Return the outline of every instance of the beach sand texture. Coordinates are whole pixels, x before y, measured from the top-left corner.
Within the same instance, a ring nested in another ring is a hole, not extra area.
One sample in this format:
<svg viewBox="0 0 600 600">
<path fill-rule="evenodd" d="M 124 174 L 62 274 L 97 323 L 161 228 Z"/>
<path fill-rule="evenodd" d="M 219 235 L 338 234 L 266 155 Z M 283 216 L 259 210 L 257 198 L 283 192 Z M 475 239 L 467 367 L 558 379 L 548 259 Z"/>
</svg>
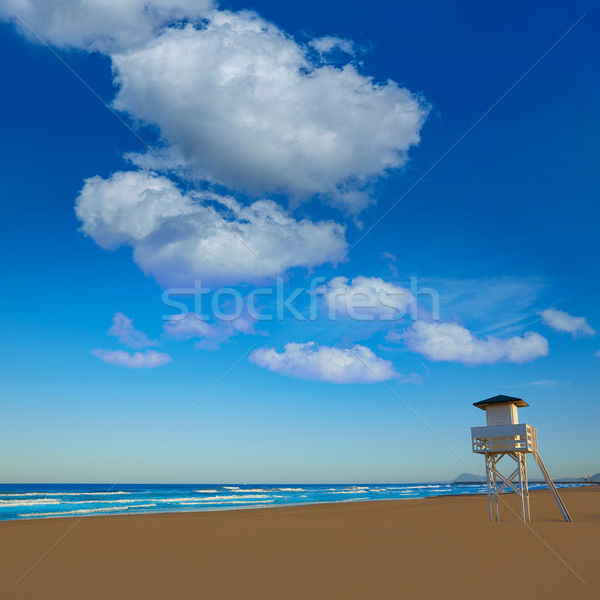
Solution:
<svg viewBox="0 0 600 600">
<path fill-rule="evenodd" d="M 532 529 L 519 521 L 520 509 L 515 495 L 502 497 L 515 513 L 501 503 L 501 524 L 488 523 L 487 498 L 480 496 L 334 504 L 199 513 L 92 517 L 82 519 L 16 586 L 15 581 L 77 521 L 72 518 L 0 522 L 1 581 L 0 598 L 56 599 L 283 599 L 481 599 L 490 598 L 573 599 L 600 598 L 600 487 L 560 490 L 575 523 L 565 524 L 548 490 L 531 493 Z"/>
</svg>

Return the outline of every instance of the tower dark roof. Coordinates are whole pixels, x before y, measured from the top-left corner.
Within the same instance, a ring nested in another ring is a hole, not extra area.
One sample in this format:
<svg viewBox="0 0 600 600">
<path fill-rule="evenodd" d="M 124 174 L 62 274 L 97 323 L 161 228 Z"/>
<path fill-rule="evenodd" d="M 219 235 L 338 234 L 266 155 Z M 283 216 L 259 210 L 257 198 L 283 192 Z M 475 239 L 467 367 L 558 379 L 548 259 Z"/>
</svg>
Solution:
<svg viewBox="0 0 600 600">
<path fill-rule="evenodd" d="M 515 404 L 519 407 L 527 407 L 529 406 L 526 402 L 519 398 L 503 395 L 499 395 L 474 403 L 474 405 L 482 410 L 486 410 L 487 405 L 497 404 L 501 404 L 505 403 L 510 404 Z"/>
</svg>

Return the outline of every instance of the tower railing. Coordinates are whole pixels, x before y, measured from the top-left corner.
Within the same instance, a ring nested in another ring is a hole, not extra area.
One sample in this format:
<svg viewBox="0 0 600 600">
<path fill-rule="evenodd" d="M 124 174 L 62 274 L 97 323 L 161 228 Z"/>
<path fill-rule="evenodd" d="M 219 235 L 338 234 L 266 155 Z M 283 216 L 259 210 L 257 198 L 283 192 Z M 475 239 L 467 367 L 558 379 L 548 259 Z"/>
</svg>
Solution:
<svg viewBox="0 0 600 600">
<path fill-rule="evenodd" d="M 473 452 L 483 454 L 493 452 L 520 452 L 531 453 L 535 452 L 537 445 L 537 436 L 535 428 L 527 424 L 518 424 L 516 425 L 504 425 L 498 426 L 476 427 L 471 428 L 472 442 L 472 448 Z"/>
</svg>

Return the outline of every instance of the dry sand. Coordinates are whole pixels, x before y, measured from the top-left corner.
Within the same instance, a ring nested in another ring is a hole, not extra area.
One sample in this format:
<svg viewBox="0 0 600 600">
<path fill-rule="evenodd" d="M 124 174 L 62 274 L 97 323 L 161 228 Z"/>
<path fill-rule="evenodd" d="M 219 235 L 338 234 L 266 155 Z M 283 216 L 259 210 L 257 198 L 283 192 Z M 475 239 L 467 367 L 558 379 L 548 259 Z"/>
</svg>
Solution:
<svg viewBox="0 0 600 600">
<path fill-rule="evenodd" d="M 573 599 L 600 598 L 600 487 L 562 490 L 562 495 L 575 523 L 563 523 L 548 491 L 531 493 L 532 525 L 526 526 L 502 503 L 500 524 L 490 524 L 487 519 L 487 499 L 481 496 L 335 504 L 204 513 L 116 516 L 0 522 L 0 598 L 57 599 L 278 599 L 483 599 L 490 598 Z M 68 530 L 67 534 L 17 585 L 16 581 Z M 517 497 L 504 497 L 513 510 L 518 511 Z"/>
</svg>

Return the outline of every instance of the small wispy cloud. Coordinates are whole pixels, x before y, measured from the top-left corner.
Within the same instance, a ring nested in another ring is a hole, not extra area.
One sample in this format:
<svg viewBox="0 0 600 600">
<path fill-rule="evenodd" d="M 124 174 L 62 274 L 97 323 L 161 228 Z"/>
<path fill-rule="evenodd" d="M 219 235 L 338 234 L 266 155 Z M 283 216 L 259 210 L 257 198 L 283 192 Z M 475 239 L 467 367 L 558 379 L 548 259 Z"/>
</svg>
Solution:
<svg viewBox="0 0 600 600">
<path fill-rule="evenodd" d="M 168 364 L 172 360 L 170 355 L 152 350 L 136 352 L 132 354 L 126 351 L 120 350 L 109 350 L 95 349 L 90 352 L 107 364 L 135 369 L 146 368 L 154 368 Z"/>
<path fill-rule="evenodd" d="M 212 323 L 208 322 L 195 313 L 189 313 L 182 319 L 168 321 L 163 327 L 166 336 L 177 341 L 185 341 L 196 339 L 194 347 L 206 350 L 218 350 L 221 344 L 240 334 L 247 335 L 266 335 L 265 332 L 255 330 L 255 321 L 247 315 L 241 315 L 234 319 Z"/>
<path fill-rule="evenodd" d="M 480 334 L 499 336 L 517 335 L 526 327 L 531 326 L 535 320 L 535 306 L 547 283 L 537 277 L 495 277 L 466 279 L 450 278 L 419 278 L 419 284 L 437 291 L 439 297 L 440 315 L 445 321 L 461 321 L 468 316 L 469 326 Z"/>
<path fill-rule="evenodd" d="M 578 335 L 592 336 L 597 333 L 588 323 L 586 317 L 575 317 L 564 311 L 553 308 L 549 308 L 539 313 L 542 319 L 542 322 L 556 331 L 570 333 L 574 338 Z"/>
<path fill-rule="evenodd" d="M 397 259 L 397 257 L 392 253 L 388 252 L 384 252 L 380 255 L 383 260 L 388 260 L 388 266 L 396 278 L 397 276 L 398 278 L 398 272 L 396 267 L 394 263 L 396 263 Z"/>
<path fill-rule="evenodd" d="M 318 51 L 319 53 L 324 54 L 332 52 L 336 48 L 349 55 L 355 55 L 354 45 L 351 40 L 344 39 L 333 36 L 325 36 L 310 41 L 309 45 Z"/>
<path fill-rule="evenodd" d="M 529 387 L 548 388 L 557 387 L 563 384 L 560 381 L 551 379 L 546 380 L 540 380 L 532 382 L 525 383 L 518 387 Z"/>
<path fill-rule="evenodd" d="M 147 334 L 135 328 L 133 324 L 133 320 L 129 318 L 121 312 L 116 312 L 113 319 L 113 324 L 109 329 L 107 333 L 112 336 L 117 337 L 120 342 L 125 345 L 134 349 L 140 349 L 159 345 L 158 341 L 154 339 L 150 339 Z"/>
<path fill-rule="evenodd" d="M 503 386 L 509 389 L 535 388 L 542 389 L 563 388 L 567 386 L 571 385 L 571 381 L 567 380 L 543 379 L 532 381 L 527 381 L 519 383 L 508 383 Z"/>
<path fill-rule="evenodd" d="M 357 276 L 351 282 L 345 277 L 336 277 L 316 289 L 316 293 L 322 296 L 324 305 L 329 309 L 330 316 L 338 315 L 358 320 L 371 320 L 375 318 L 385 321 L 397 320 L 404 317 L 413 300 L 413 296 L 409 290 L 398 285 L 387 282 L 380 278 Z"/>
<path fill-rule="evenodd" d="M 358 383 L 374 383 L 398 378 L 399 374 L 395 370 L 392 363 L 375 355 L 373 351 L 366 347 L 359 345 L 355 345 L 351 348 L 341 348 L 321 346 L 312 341 L 305 343 L 289 343 L 284 346 L 283 352 L 278 352 L 273 348 L 259 348 L 250 355 L 249 360 L 258 365 L 274 372 L 302 379 L 330 382 L 339 384 Z"/>
</svg>

